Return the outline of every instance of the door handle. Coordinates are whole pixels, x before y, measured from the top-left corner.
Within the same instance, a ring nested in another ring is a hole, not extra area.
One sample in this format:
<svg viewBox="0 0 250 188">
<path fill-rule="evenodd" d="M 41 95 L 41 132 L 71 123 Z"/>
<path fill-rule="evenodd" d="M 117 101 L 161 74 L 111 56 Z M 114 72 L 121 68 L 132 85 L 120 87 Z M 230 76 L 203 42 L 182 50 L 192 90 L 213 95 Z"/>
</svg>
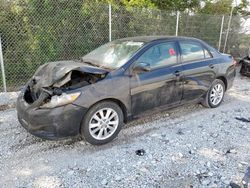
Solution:
<svg viewBox="0 0 250 188">
<path fill-rule="evenodd" d="M 215 65 L 211 64 L 208 66 L 212 69 L 215 67 L 213 66 Z"/>
<path fill-rule="evenodd" d="M 181 71 L 177 70 L 174 72 L 174 75 L 178 77 L 179 76 L 181 75 Z"/>
</svg>

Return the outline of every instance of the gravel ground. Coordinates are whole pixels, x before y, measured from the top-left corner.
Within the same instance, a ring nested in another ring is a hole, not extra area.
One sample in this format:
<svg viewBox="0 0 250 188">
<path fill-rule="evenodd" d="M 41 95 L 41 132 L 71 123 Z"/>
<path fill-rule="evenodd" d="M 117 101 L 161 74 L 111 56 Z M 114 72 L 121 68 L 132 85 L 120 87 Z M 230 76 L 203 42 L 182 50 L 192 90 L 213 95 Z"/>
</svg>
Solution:
<svg viewBox="0 0 250 188">
<path fill-rule="evenodd" d="M 101 187 L 231 187 L 243 186 L 244 182 L 249 182 L 250 168 L 247 174 L 247 170 L 250 165 L 250 123 L 235 118 L 243 118 L 250 119 L 250 78 L 237 76 L 233 88 L 228 91 L 223 104 L 215 109 L 204 108 L 200 105 L 188 105 L 153 115 L 131 122 L 125 126 L 117 139 L 110 143 L 102 146 L 92 146 L 79 138 L 75 138 L 62 141 L 46 141 L 35 137 L 26 132 L 18 123 L 15 109 L 11 108 L 0 112 L 0 187 Z M 141 156 L 136 155 L 137 149 L 142 149 L 146 152 Z"/>
<path fill-rule="evenodd" d="M 15 102 L 18 96 L 19 92 L 12 92 L 4 93 L 6 92 L 1 92 L 0 95 L 0 111 L 2 111 L 10 108 L 14 108 L 15 106 Z"/>
</svg>

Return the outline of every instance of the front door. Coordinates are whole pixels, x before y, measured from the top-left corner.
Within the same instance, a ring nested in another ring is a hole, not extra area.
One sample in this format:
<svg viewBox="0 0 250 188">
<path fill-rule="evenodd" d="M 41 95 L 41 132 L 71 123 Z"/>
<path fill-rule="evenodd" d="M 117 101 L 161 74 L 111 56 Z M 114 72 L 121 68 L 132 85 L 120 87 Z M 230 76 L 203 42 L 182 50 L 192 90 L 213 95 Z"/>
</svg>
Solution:
<svg viewBox="0 0 250 188">
<path fill-rule="evenodd" d="M 131 96 L 131 100 L 132 112 L 134 116 L 142 112 L 158 107 L 165 105 L 169 105 L 170 106 L 179 103 L 182 97 L 182 84 L 180 79 L 182 68 L 181 64 L 178 64 L 178 51 L 175 42 L 161 42 L 163 43 L 156 44 L 148 49 L 134 62 L 133 66 L 130 80 Z M 148 70 L 139 72 L 135 71 L 135 67 L 141 64 L 150 67 Z"/>
</svg>

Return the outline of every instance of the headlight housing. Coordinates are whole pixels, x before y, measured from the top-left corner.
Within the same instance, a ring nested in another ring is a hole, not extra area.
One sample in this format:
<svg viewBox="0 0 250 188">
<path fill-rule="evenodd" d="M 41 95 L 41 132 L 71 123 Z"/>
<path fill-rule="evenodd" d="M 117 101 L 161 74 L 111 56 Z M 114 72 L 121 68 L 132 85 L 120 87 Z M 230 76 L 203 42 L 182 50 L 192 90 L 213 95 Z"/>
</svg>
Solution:
<svg viewBox="0 0 250 188">
<path fill-rule="evenodd" d="M 54 108 L 60 106 L 61 106 L 72 103 L 80 96 L 81 92 L 78 92 L 74 93 L 67 93 L 69 94 L 63 93 L 59 96 L 56 95 L 51 97 L 51 100 L 46 103 L 45 103 L 41 106 L 39 107 L 42 108 Z"/>
</svg>

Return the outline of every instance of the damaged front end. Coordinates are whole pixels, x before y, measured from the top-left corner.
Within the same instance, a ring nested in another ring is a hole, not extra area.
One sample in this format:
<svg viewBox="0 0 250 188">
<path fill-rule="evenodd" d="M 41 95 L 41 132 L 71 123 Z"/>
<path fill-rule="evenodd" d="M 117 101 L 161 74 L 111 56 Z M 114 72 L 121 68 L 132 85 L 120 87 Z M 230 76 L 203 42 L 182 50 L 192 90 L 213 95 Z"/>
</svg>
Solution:
<svg viewBox="0 0 250 188">
<path fill-rule="evenodd" d="M 107 70 L 95 67 L 89 66 L 85 64 L 72 61 L 68 62 L 55 62 L 46 64 L 42 66 L 37 70 L 32 79 L 28 83 L 24 92 L 24 100 L 30 105 L 42 108 L 52 108 L 57 106 L 61 106 L 73 102 L 80 94 L 80 92 L 74 93 L 70 92 L 88 85 L 93 84 L 105 78 L 107 74 Z M 47 105 L 51 102 L 52 100 L 52 105 Z"/>
<path fill-rule="evenodd" d="M 17 100 L 17 107 L 18 118 L 23 127 L 36 136 L 48 139 L 54 139 L 77 135 L 79 132 L 82 119 L 87 110 L 83 107 L 73 104 L 73 103 L 81 94 L 81 88 L 95 83 L 103 79 L 107 76 L 108 72 L 107 70 L 87 65 L 83 63 L 71 61 L 63 61 L 59 62 L 54 62 L 45 64 L 40 67 L 26 85 L 20 94 Z"/>
<path fill-rule="evenodd" d="M 240 72 L 242 75 L 250 77 L 250 56 L 246 56 L 245 58 L 241 59 L 239 63 L 242 64 L 241 67 Z"/>
</svg>

